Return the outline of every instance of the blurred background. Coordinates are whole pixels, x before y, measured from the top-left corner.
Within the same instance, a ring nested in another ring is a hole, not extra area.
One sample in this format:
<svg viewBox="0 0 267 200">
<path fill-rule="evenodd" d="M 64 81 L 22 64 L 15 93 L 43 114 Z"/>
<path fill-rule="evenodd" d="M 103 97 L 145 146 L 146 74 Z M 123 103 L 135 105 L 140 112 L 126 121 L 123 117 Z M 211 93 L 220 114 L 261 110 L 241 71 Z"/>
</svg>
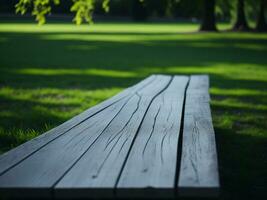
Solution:
<svg viewBox="0 0 267 200">
<path fill-rule="evenodd" d="M 212 114 L 216 134 L 222 190 L 221 199 L 263 199 L 267 197 L 267 58 L 266 0 L 215 0 L 110 0 L 108 6 L 110 12 L 105 12 L 102 1 L 94 0 L 94 10 L 90 14 L 94 23 L 89 25 L 83 15 L 77 17 L 85 22 L 78 26 L 72 21 L 78 12 L 70 12 L 73 0 L 61 0 L 59 5 L 51 3 L 51 11 L 47 13 L 45 25 L 39 26 L 34 18 L 43 19 L 37 12 L 32 17 L 32 4 L 23 16 L 15 14 L 15 5 L 20 1 L 14 0 L 0 0 L 0 154 L 25 142 L 62 123 L 85 110 L 152 74 L 210 74 L 210 86 Z"/>
<path fill-rule="evenodd" d="M 165 21 L 177 20 L 182 21 L 191 21 L 196 22 L 201 19 L 203 12 L 203 4 L 204 0 L 145 0 L 141 1 L 139 0 L 109 0 L 109 11 L 107 14 L 102 8 L 102 0 L 96 0 L 94 4 L 94 16 L 95 20 L 103 19 L 106 20 L 116 19 L 125 20 L 144 21 L 148 20 Z M 227 22 L 234 22 L 236 16 L 235 14 L 237 6 L 237 0 L 216 0 L 215 11 L 217 20 Z M 261 4 L 261 0 L 245 0 L 244 3 L 245 4 L 244 9 L 249 22 L 253 23 L 257 19 Z M 54 17 L 59 16 L 64 17 L 71 16 L 74 14 L 70 11 L 70 7 L 74 4 L 72 0 L 61 0 L 60 5 L 61 6 L 52 4 L 52 13 L 49 17 Z M 0 5 L 0 10 L 2 17 L 5 15 L 14 15 L 14 6 L 19 0 L 1 0 Z"/>
</svg>

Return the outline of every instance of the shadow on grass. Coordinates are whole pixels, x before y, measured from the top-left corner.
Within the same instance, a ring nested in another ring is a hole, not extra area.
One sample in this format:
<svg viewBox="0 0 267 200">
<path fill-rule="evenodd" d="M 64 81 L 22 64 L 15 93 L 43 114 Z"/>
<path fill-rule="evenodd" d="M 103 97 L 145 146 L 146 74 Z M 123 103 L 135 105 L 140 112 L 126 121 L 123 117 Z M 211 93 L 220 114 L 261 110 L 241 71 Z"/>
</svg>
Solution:
<svg viewBox="0 0 267 200">
<path fill-rule="evenodd" d="M 87 75 L 85 74 L 75 75 L 68 74 L 70 75 L 42 75 L 42 73 L 34 75 L 26 74 L 15 73 L 10 70 L 5 72 L 5 78 L 10 80 L 1 79 L 0 83 L 2 87 L 9 86 L 16 88 L 25 88 L 29 89 L 44 88 L 72 89 L 89 90 L 102 89 L 116 87 L 123 88 L 128 87 L 138 82 L 142 78 L 134 77 L 125 77 L 127 78 L 119 77 L 111 77 L 107 76 L 107 77 L 99 75 Z"/>
<path fill-rule="evenodd" d="M 264 199 L 267 197 L 266 192 L 266 179 L 264 178 L 267 174 L 266 162 L 267 142 L 266 137 L 261 137 L 245 135 L 240 134 L 236 133 L 234 129 L 226 129 L 215 127 L 217 143 L 218 154 L 219 162 L 219 168 L 221 184 L 222 188 L 221 193 L 221 199 Z"/>
<path fill-rule="evenodd" d="M 21 65 L 17 65 L 16 68 L 30 67 L 24 65 L 30 63 L 39 68 L 79 68 L 79 69 L 91 67 L 109 69 L 124 69 L 134 71 L 141 68 L 148 67 L 199 66 L 197 67 L 206 66 L 210 63 L 226 63 L 233 64 L 239 63 L 263 64 L 267 62 L 265 56 L 266 51 L 267 39 L 258 39 L 245 36 L 241 39 L 234 37 L 224 37 L 224 35 L 211 35 L 200 37 L 194 39 L 194 35 L 190 34 L 184 34 L 180 37 L 170 38 L 166 40 L 167 35 L 157 38 L 143 37 L 135 34 L 133 36 L 125 34 L 126 38 L 119 36 L 123 33 L 117 33 L 113 39 L 109 34 L 73 33 L 15 33 L 1 33 L 0 36 L 8 40 L 2 43 L 1 51 L 5 51 L 5 55 L 12 54 L 14 47 L 20 53 L 15 56 L 22 60 Z M 7 58 L 2 61 L 7 60 L 9 64 L 13 62 Z M 29 63 L 27 63 L 27 59 L 31 59 Z M 253 46 L 248 45 L 253 44 Z"/>
<path fill-rule="evenodd" d="M 140 35 L 133 33 L 113 33 L 116 37 L 116 41 L 105 41 L 102 37 L 110 37 L 110 33 L 49 33 L 8 33 L 0 33 L 0 37 L 7 38 L 7 41 L 1 43 L 0 54 L 1 52 L 0 82 L 1 86 L 9 86 L 19 88 L 41 88 L 45 87 L 58 88 L 70 88 L 91 89 L 111 87 L 126 87 L 152 73 L 181 74 L 207 73 L 211 75 L 211 79 L 212 83 L 219 87 L 226 88 L 249 88 L 266 89 L 265 84 L 267 82 L 252 77 L 251 80 L 234 80 L 228 79 L 226 82 L 222 80 L 226 74 L 233 74 L 237 72 L 246 74 L 248 64 L 256 66 L 258 71 L 263 70 L 266 74 L 266 49 L 267 39 L 253 37 L 244 35 L 241 39 L 231 35 L 226 37 L 222 34 L 215 35 L 211 34 L 205 37 L 205 33 L 194 39 L 194 35 L 181 34 L 181 37 L 165 40 L 160 39 L 168 37 L 168 33 L 155 39 L 147 37 L 143 38 L 141 34 L 148 34 L 148 33 L 140 33 Z M 114 71 L 118 74 L 121 72 L 133 72 L 135 75 L 123 77 L 114 77 L 105 72 L 99 74 L 85 73 L 87 69 Z M 124 42 L 120 35 L 129 36 L 129 38 Z M 39 71 L 34 73 L 29 72 L 32 69 L 39 69 Z M 50 74 L 46 75 L 44 74 L 46 70 L 51 70 Z M 60 70 L 71 71 L 66 74 L 60 72 Z M 80 74 L 72 73 L 72 70 L 77 70 Z M 157 33 L 149 33 L 151 35 L 157 35 Z M 94 36 L 100 37 L 94 40 Z M 22 72 L 25 68 L 27 72 Z M 16 60 L 11 58 L 15 56 Z"/>
</svg>

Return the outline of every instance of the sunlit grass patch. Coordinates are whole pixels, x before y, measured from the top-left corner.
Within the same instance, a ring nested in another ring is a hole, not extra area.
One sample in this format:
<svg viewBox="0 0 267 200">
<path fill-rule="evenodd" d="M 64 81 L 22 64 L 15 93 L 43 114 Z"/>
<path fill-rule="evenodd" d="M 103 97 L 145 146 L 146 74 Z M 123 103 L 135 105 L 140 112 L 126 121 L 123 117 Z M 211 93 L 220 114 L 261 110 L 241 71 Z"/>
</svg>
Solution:
<svg viewBox="0 0 267 200">
<path fill-rule="evenodd" d="M 261 104 L 250 102 L 245 102 L 237 98 L 238 99 L 233 98 L 229 98 L 225 97 L 227 98 L 223 100 L 213 100 L 213 104 L 223 106 L 227 108 L 228 107 L 234 109 L 239 109 L 237 108 L 246 109 L 250 109 L 254 110 L 265 111 L 267 112 L 267 105 L 265 104 Z"/>
<path fill-rule="evenodd" d="M 0 29 L 0 32 L 5 32 L 9 31 L 11 32 L 38 33 L 42 32 L 51 33 L 61 32 L 68 33 L 81 33 L 92 32 L 107 33 L 105 32 L 114 33 L 125 33 L 129 32 L 134 33 L 155 33 L 160 32 L 164 33 L 188 32 L 192 32 L 198 30 L 197 24 L 184 24 L 180 25 L 170 24 L 147 24 L 137 23 L 139 24 L 131 23 L 96 23 L 91 25 L 85 24 L 78 26 L 74 24 L 68 23 L 70 24 L 46 24 L 42 26 L 37 26 L 33 22 L 32 24 L 26 23 L 6 23 L 1 25 L 2 29 Z M 225 27 L 224 25 L 221 26 Z"/>
<path fill-rule="evenodd" d="M 226 96 L 228 95 L 243 96 L 252 96 L 252 97 L 256 95 L 259 95 L 263 97 L 267 96 L 267 90 L 265 91 L 266 90 L 261 91 L 263 90 L 251 89 L 227 89 L 213 88 L 213 86 L 210 90 L 211 93 L 216 95 L 217 93 L 218 95 L 222 94 Z"/>
<path fill-rule="evenodd" d="M 27 69 L 20 69 L 14 72 L 16 73 L 30 75 L 43 75 L 47 76 L 52 75 L 96 75 L 106 77 L 104 76 L 111 77 L 133 77 L 137 76 L 137 73 L 126 71 L 107 70 L 103 69 L 41 69 L 31 68 Z"/>
</svg>

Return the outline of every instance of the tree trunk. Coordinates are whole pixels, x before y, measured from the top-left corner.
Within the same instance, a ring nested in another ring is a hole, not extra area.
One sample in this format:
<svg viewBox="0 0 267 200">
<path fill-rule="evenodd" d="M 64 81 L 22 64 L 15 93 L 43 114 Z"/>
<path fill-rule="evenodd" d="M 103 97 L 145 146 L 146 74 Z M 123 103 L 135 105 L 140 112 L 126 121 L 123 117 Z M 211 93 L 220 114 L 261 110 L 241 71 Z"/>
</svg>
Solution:
<svg viewBox="0 0 267 200">
<path fill-rule="evenodd" d="M 237 19 L 234 25 L 233 30 L 242 31 L 246 31 L 250 30 L 246 19 L 244 8 L 244 0 L 238 0 L 237 3 Z"/>
<path fill-rule="evenodd" d="M 263 32 L 267 31 L 267 25 L 265 17 L 265 16 L 266 0 L 261 0 L 260 7 L 260 9 L 257 23 L 256 27 L 256 31 Z"/>
<path fill-rule="evenodd" d="M 202 22 L 200 29 L 200 31 L 217 31 L 216 25 L 215 12 L 215 0 L 204 0 L 204 6 Z"/>
</svg>

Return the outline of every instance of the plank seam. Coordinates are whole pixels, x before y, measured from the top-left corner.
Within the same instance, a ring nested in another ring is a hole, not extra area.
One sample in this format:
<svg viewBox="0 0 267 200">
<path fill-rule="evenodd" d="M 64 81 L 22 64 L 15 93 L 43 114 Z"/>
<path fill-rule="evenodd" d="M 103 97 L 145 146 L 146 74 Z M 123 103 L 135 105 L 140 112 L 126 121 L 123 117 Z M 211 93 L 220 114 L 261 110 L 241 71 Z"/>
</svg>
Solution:
<svg viewBox="0 0 267 200">
<path fill-rule="evenodd" d="M 146 110 L 140 123 L 136 132 L 132 141 L 130 145 L 130 147 L 128 151 L 124 161 L 123 163 L 117 179 L 115 183 L 115 185 L 114 189 L 115 189 L 114 193 L 115 193 L 114 195 L 116 196 L 116 192 L 118 185 L 120 179 L 124 168 L 126 164 L 131 151 L 134 143 L 139 132 L 144 120 L 147 113 L 153 102 L 156 98 L 157 97 L 167 89 L 171 83 L 174 77 L 172 75 L 167 85 L 152 98 Z"/>
<path fill-rule="evenodd" d="M 178 142 L 177 151 L 176 168 L 175 178 L 174 182 L 175 194 L 177 195 L 179 192 L 178 188 L 178 184 L 180 173 L 181 162 L 182 152 L 183 137 L 184 125 L 184 118 L 185 110 L 186 98 L 187 92 L 191 78 L 190 75 L 187 82 L 187 83 L 185 87 L 184 94 L 183 105 L 180 126 Z"/>
</svg>

